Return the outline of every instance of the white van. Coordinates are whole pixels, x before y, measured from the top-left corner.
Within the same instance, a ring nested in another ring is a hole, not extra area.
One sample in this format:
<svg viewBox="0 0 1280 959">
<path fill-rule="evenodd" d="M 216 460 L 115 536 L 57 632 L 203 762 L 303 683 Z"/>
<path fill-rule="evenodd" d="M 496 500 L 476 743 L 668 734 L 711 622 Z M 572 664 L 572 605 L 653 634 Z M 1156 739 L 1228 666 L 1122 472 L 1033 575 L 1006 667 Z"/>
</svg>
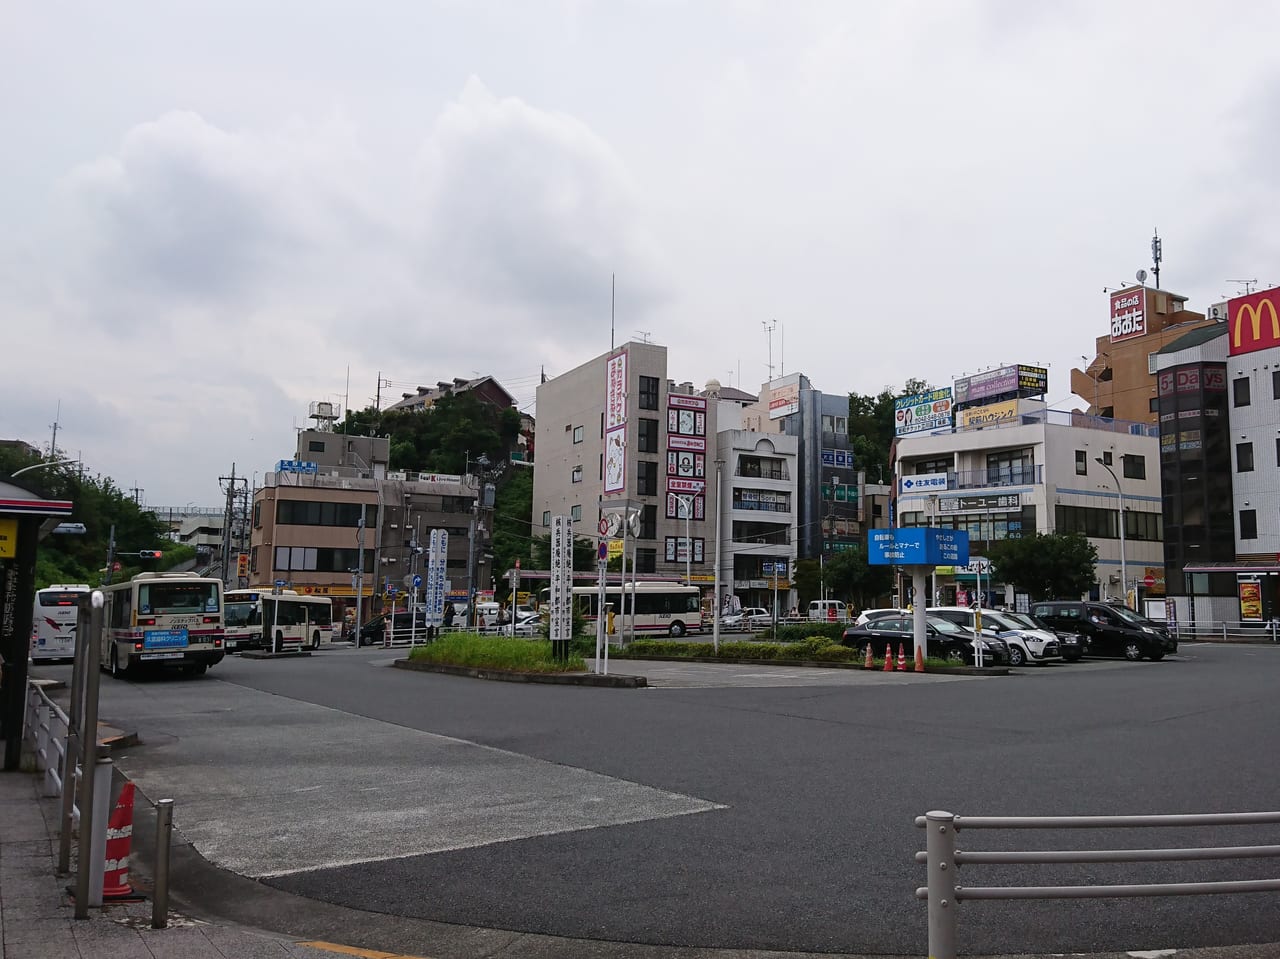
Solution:
<svg viewBox="0 0 1280 959">
<path fill-rule="evenodd" d="M 836 622 L 848 622 L 848 609 L 844 601 L 834 600 L 815 600 L 810 602 L 808 610 L 808 620 L 813 621 Z"/>
</svg>

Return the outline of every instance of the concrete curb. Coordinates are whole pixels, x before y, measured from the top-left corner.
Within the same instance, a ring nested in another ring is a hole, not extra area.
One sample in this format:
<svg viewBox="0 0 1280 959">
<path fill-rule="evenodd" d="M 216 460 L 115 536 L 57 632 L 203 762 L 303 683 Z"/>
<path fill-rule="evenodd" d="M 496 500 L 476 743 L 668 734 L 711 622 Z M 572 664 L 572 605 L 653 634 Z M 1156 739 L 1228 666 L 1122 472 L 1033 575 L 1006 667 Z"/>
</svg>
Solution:
<svg viewBox="0 0 1280 959">
<path fill-rule="evenodd" d="M 243 659 L 265 660 L 274 659 L 284 659 L 309 657 L 313 654 L 309 650 L 289 651 L 276 653 L 259 650 L 247 650 L 237 653 Z"/>
<path fill-rule="evenodd" d="M 395 660 L 392 666 L 402 669 L 497 681 L 630 689 L 646 687 L 647 681 L 644 676 L 602 675 L 591 673 L 533 673 L 402 660 Z"/>
<path fill-rule="evenodd" d="M 781 659 L 757 659 L 714 657 L 677 657 L 610 652 L 611 660 L 709 663 L 715 664 L 765 665 L 856 670 L 879 672 L 883 671 L 882 667 L 874 667 L 868 671 L 862 663 L 848 662 L 833 662 Z M 925 666 L 925 673 L 956 675 L 995 676 L 1007 676 L 1011 673 L 1009 667 L 989 667 L 951 666 L 945 667 Z M 909 662 L 905 673 L 914 672 L 913 663 Z"/>
</svg>

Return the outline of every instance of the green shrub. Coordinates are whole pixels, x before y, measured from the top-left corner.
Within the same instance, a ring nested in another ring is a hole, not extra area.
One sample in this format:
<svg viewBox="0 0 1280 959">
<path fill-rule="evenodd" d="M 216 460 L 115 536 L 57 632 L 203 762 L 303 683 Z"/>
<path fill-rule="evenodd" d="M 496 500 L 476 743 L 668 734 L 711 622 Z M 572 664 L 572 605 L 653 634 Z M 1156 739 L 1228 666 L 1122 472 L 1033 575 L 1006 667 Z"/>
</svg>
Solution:
<svg viewBox="0 0 1280 959">
<path fill-rule="evenodd" d="M 410 660 L 479 668 L 501 669 L 522 672 L 541 672 L 545 673 L 585 671 L 586 667 L 580 656 L 571 656 L 567 663 L 553 659 L 551 642 L 498 636 L 484 636 L 460 632 L 448 633 L 431 643 L 414 648 L 409 655 Z"/>
<path fill-rule="evenodd" d="M 719 657 L 726 659 L 803 660 L 833 662 L 849 662 L 858 660 L 857 651 L 832 642 L 826 636 L 812 635 L 798 642 L 786 643 L 739 641 L 720 643 Z M 708 658 L 716 656 L 713 644 L 680 642 L 657 640 L 640 640 L 628 645 L 628 651 L 637 655 L 647 655 L 677 658 Z"/>
<path fill-rule="evenodd" d="M 776 638 L 780 642 L 798 642 L 814 636 L 823 636 L 834 642 L 839 643 L 848 624 L 827 622 L 805 622 L 796 624 L 779 625 Z"/>
</svg>

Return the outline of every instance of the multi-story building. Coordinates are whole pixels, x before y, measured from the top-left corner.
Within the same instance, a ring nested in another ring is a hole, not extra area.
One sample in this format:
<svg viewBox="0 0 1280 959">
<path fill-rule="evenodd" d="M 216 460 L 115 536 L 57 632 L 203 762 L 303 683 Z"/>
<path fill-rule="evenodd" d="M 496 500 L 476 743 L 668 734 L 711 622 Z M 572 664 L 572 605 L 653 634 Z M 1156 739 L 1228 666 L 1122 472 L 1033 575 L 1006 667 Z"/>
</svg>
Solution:
<svg viewBox="0 0 1280 959">
<path fill-rule="evenodd" d="M 1192 329 L 1214 323 L 1214 319 L 1185 309 L 1186 298 L 1164 290 L 1135 286 L 1110 293 L 1110 328 L 1108 333 L 1096 338 L 1094 358 L 1084 368 L 1071 370 L 1071 391 L 1089 404 L 1088 413 L 1104 418 L 1153 424 L 1157 423 L 1156 365 L 1155 356 L 1162 348 Z"/>
<path fill-rule="evenodd" d="M 960 426 L 902 436 L 897 441 L 897 527 L 932 525 L 969 531 L 971 557 L 980 557 L 986 543 L 1031 533 L 1083 532 L 1098 549 L 1097 580 L 1090 592 L 1091 598 L 1123 598 L 1122 566 L 1130 588 L 1142 592 L 1162 569 L 1160 476 L 1157 468 L 1159 443 L 1157 427 L 1048 410 L 1042 401 L 1020 397 L 984 408 L 974 406 Z M 976 558 L 969 569 L 938 576 L 933 601 L 955 602 L 956 590 L 973 584 Z M 998 580 L 987 601 L 1023 605 L 1025 598 L 1012 595 Z M 1126 538 L 1121 546 L 1119 520 L 1122 494 Z"/>
<path fill-rule="evenodd" d="M 713 579 L 715 501 L 713 452 L 717 404 L 696 392 L 690 382 L 677 385 L 667 377 L 667 348 L 649 343 L 628 342 L 538 386 L 533 509 L 535 533 L 549 528 L 552 515 L 568 515 L 575 523 L 575 533 L 594 537 L 606 512 L 631 508 L 640 515 L 634 562 L 638 572 L 684 580 L 687 569 L 693 582 L 710 583 Z"/>
<path fill-rule="evenodd" d="M 1166 519 L 1166 577 L 1179 623 L 1265 623 L 1280 613 L 1280 452 L 1280 287 L 1235 298 L 1210 312 L 1219 314 L 1217 326 L 1176 340 L 1158 356 L 1162 465 Z"/>
</svg>

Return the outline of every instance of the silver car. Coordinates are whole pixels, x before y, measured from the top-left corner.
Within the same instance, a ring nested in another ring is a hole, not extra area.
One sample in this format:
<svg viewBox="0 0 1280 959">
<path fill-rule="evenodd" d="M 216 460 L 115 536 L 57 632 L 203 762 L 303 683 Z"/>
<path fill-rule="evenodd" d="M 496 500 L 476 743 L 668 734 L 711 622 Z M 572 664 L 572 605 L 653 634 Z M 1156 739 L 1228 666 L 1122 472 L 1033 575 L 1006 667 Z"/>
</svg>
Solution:
<svg viewBox="0 0 1280 959">
<path fill-rule="evenodd" d="M 1016 667 L 1034 663 L 1060 661 L 1062 657 L 1057 636 L 1053 632 L 1043 629 L 1027 616 L 1014 612 L 982 609 L 981 614 L 983 634 L 996 636 L 1005 641 L 1009 647 L 1010 665 Z M 967 607 L 943 607 L 929 609 L 930 614 L 946 618 L 973 631 L 975 623 L 975 610 Z"/>
</svg>

